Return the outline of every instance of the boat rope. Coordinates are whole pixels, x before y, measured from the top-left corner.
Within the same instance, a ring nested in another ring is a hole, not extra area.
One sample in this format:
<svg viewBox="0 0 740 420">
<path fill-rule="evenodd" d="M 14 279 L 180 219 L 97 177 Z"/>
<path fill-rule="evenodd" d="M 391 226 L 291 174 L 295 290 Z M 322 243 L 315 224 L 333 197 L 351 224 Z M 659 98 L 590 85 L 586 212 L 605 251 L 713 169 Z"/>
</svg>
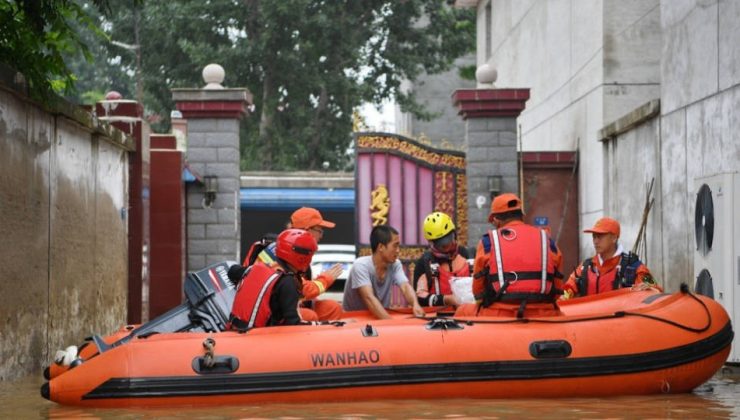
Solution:
<svg viewBox="0 0 740 420">
<path fill-rule="evenodd" d="M 450 318 L 456 322 L 463 323 L 467 325 L 482 324 L 496 324 L 529 323 L 562 324 L 566 323 L 585 322 L 622 318 L 628 316 L 642 317 L 656 321 L 665 323 L 684 330 L 697 333 L 701 333 L 706 331 L 712 326 L 712 317 L 707 305 L 689 291 L 687 284 L 682 284 L 680 289 L 681 293 L 688 295 L 702 306 L 707 316 L 707 321 L 706 325 L 700 328 L 696 328 L 681 324 L 672 320 L 653 315 L 635 312 L 622 311 L 618 311 L 612 314 L 582 318 L 572 319 L 547 319 L 515 318 L 504 320 L 477 320 Z M 428 321 L 436 318 L 419 318 Z"/>
<path fill-rule="evenodd" d="M 688 290 L 688 286 L 684 283 L 682 283 L 680 288 L 681 292 L 688 295 L 699 303 L 703 308 L 707 316 L 707 324 L 701 328 L 694 328 L 680 324 L 674 321 L 647 314 L 626 312 L 625 315 L 638 316 L 666 323 L 685 330 L 698 333 L 704 332 L 710 328 L 712 323 L 712 319 L 711 314 L 705 303 L 703 302 Z"/>
<path fill-rule="evenodd" d="M 216 343 L 214 339 L 208 336 L 202 343 L 205 350 L 205 354 L 203 358 L 203 363 L 206 368 L 210 368 L 214 366 L 215 363 L 214 350 Z"/>
</svg>

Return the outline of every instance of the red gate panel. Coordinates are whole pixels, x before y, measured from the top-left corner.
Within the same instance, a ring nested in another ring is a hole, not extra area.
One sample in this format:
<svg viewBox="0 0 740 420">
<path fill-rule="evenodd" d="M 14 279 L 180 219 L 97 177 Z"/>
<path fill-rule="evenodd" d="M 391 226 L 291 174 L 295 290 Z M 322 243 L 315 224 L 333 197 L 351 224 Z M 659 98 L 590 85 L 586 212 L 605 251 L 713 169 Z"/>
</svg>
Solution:
<svg viewBox="0 0 740 420">
<path fill-rule="evenodd" d="M 384 133 L 355 133 L 356 153 L 356 210 L 357 229 L 356 242 L 359 255 L 370 255 L 369 237 L 373 225 L 388 224 L 399 231 L 401 243 L 401 260 L 408 269 L 414 269 L 410 264 L 421 255 L 427 245 L 421 228 L 424 218 L 433 211 L 442 211 L 450 215 L 456 223 L 460 243 L 467 243 L 467 194 L 465 168 L 465 154 L 459 151 L 438 149 L 399 135 Z"/>
</svg>

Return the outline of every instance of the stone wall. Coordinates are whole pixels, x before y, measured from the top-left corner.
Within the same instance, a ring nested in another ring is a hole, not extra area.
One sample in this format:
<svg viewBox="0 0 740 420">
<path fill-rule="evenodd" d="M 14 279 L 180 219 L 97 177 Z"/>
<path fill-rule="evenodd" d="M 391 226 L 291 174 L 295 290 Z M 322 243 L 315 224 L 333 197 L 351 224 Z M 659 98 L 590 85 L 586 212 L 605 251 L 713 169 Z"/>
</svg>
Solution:
<svg viewBox="0 0 740 420">
<path fill-rule="evenodd" d="M 199 185 L 189 186 L 187 192 L 187 219 L 188 253 L 187 270 L 197 270 L 211 263 L 226 260 L 237 260 L 239 256 L 240 220 L 238 216 L 240 211 L 238 192 L 240 188 L 239 171 L 239 119 L 196 119 L 188 119 L 188 143 L 187 156 L 191 168 L 200 174 L 218 177 L 218 192 L 215 200 L 210 207 L 203 206 L 204 187 Z"/>
<path fill-rule="evenodd" d="M 466 141 L 466 171 L 468 182 L 468 217 L 469 223 L 468 230 L 469 246 L 475 246 L 478 239 L 491 227 L 487 220 L 490 210 L 490 193 L 488 183 L 489 176 L 501 176 L 501 192 L 517 192 L 519 188 L 516 143 L 516 118 L 472 118 L 467 120 Z M 479 201 L 479 196 L 486 199 Z"/>
<path fill-rule="evenodd" d="M 187 141 L 187 160 L 190 169 L 197 174 L 200 182 L 190 185 L 186 190 L 186 202 L 187 246 L 188 252 L 187 271 L 199 270 L 209 264 L 226 260 L 238 260 L 240 250 L 240 138 L 240 121 L 248 112 L 253 97 L 246 88 L 226 88 L 222 87 L 225 71 L 219 64 L 209 64 L 202 70 L 203 79 L 206 84 L 202 89 L 179 88 L 172 90 L 176 106 L 186 121 Z"/>
<path fill-rule="evenodd" d="M 90 114 L 60 100 L 43 108 L 16 91 L 0 83 L 0 239 L 0 263 L 3 273 L 0 280 L 0 380 L 12 379 L 39 370 L 49 363 L 54 350 L 77 343 L 92 333 L 110 333 L 126 321 L 127 272 L 127 219 L 128 151 L 133 150 L 133 142 L 116 130 L 93 120 Z"/>
</svg>

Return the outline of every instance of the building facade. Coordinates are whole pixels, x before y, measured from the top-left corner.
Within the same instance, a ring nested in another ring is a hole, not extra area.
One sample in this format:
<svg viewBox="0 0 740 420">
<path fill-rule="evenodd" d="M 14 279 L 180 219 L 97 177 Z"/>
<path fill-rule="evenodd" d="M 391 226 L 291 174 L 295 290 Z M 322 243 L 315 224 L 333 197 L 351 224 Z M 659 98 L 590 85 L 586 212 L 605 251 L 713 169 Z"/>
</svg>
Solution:
<svg viewBox="0 0 740 420">
<path fill-rule="evenodd" d="M 489 64 L 498 70 L 497 87 L 530 87 L 531 97 L 519 118 L 521 150 L 578 151 L 579 221 L 581 230 L 606 214 L 622 222 L 622 241 L 627 250 L 635 243 L 643 216 L 648 185 L 654 178 L 653 205 L 647 221 L 643 259 L 667 291 L 674 292 L 685 282 L 721 301 L 737 322 L 740 312 L 740 196 L 740 142 L 737 134 L 740 130 L 740 44 L 736 43 L 740 32 L 740 1 L 684 1 L 656 0 L 635 2 L 570 0 L 554 1 L 485 0 L 479 1 L 458 1 L 458 5 L 477 8 L 477 65 Z M 581 258 L 593 253 L 590 239 L 582 233 L 580 250 Z M 729 359 L 740 362 L 737 352 Z"/>
</svg>

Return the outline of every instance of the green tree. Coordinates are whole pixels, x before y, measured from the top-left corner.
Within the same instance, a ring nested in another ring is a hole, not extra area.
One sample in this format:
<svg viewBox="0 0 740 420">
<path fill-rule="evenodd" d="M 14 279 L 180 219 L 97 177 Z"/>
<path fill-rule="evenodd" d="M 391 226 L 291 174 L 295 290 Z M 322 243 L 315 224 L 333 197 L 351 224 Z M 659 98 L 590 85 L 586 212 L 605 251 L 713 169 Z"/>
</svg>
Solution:
<svg viewBox="0 0 740 420">
<path fill-rule="evenodd" d="M 348 160 L 347 151 L 351 141 L 352 111 L 365 102 L 380 104 L 384 99 L 393 98 L 405 109 L 424 117 L 424 112 L 411 95 L 403 94 L 399 88 L 403 79 L 414 80 L 421 72 L 434 73 L 448 69 L 453 60 L 474 48 L 474 11 L 467 9 L 457 9 L 440 0 L 278 0 L 183 0 L 175 2 L 150 1 L 138 6 L 131 2 L 116 2 L 109 18 L 102 17 L 101 24 L 112 41 L 139 46 L 141 62 L 136 66 L 136 55 L 122 50 L 111 42 L 107 47 L 109 57 L 119 57 L 129 76 L 128 91 L 135 85 L 135 69 L 141 69 L 145 106 L 148 113 L 161 115 L 165 122 L 172 108 L 171 87 L 201 87 L 200 71 L 208 63 L 220 63 L 226 70 L 225 86 L 246 86 L 254 93 L 255 111 L 242 126 L 242 169 L 318 169 L 325 160 L 334 168 L 342 168 Z"/>
<path fill-rule="evenodd" d="M 65 55 L 80 54 L 89 61 L 93 57 L 71 22 L 75 22 L 78 27 L 85 26 L 88 34 L 103 35 L 97 28 L 85 8 L 71 0 L 2 0 L 0 4 L 0 62 L 23 74 L 32 95 L 39 98 L 47 97 L 54 92 L 72 92 L 75 84 L 75 76 L 64 60 Z M 108 8 L 108 0 L 95 0 L 90 3 L 99 11 L 105 12 Z"/>
</svg>

